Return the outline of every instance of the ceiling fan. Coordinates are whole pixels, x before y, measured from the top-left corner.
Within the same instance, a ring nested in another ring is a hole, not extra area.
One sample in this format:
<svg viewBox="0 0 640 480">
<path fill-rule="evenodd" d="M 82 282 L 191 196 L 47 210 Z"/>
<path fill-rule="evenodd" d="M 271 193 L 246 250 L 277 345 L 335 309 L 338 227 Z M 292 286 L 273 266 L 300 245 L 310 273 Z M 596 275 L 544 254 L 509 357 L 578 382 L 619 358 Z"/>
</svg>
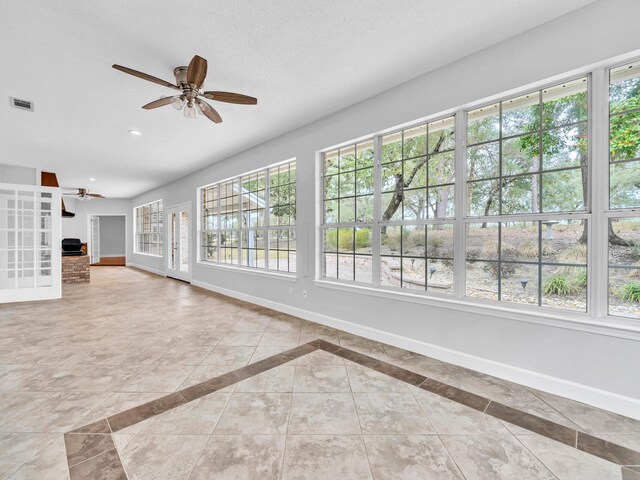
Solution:
<svg viewBox="0 0 640 480">
<path fill-rule="evenodd" d="M 77 196 L 82 200 L 88 200 L 92 198 L 105 198 L 103 195 L 95 193 L 90 193 L 88 189 L 82 188 L 78 188 L 76 193 L 72 193 L 66 192 L 62 195 L 73 196 Z"/>
<path fill-rule="evenodd" d="M 111 67 L 115 69 L 160 85 L 183 92 L 178 95 L 170 97 L 164 97 L 146 104 L 141 108 L 149 110 L 170 104 L 178 110 L 184 109 L 184 117 L 192 119 L 196 118 L 196 110 L 215 123 L 221 123 L 222 119 L 217 111 L 200 97 L 206 98 L 211 100 L 237 104 L 252 105 L 258 104 L 256 98 L 236 93 L 219 91 L 204 91 L 202 85 L 207 75 L 207 60 L 195 54 L 188 67 L 182 66 L 174 68 L 176 85 L 153 76 L 116 64 Z"/>
</svg>

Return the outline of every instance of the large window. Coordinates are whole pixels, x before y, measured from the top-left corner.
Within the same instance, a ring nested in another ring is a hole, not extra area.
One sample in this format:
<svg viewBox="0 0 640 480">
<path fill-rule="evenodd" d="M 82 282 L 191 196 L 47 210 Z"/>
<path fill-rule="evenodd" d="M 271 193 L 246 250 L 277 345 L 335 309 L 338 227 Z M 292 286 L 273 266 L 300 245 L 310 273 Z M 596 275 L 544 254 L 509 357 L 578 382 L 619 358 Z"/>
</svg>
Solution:
<svg viewBox="0 0 640 480">
<path fill-rule="evenodd" d="M 609 247 L 608 261 L 609 267 L 608 284 L 608 311 L 610 315 L 640 317 L 640 220 L 637 209 L 640 208 L 640 63 L 633 63 L 610 69 L 609 106 L 610 110 L 609 129 L 610 170 L 609 199 L 610 210 L 607 216 L 607 235 Z"/>
<path fill-rule="evenodd" d="M 581 77 L 502 99 L 437 121 L 379 135 L 322 153 L 322 192 L 323 212 L 320 228 L 320 279 L 344 284 L 355 283 L 376 288 L 447 294 L 465 304 L 496 302 L 574 312 L 577 318 L 615 316 L 640 318 L 640 61 L 611 68 L 599 67 Z M 609 113 L 602 108 L 608 96 Z M 454 127 L 467 130 L 463 136 Z"/>
<path fill-rule="evenodd" d="M 139 206 L 134 209 L 135 223 L 135 252 L 160 256 L 163 254 L 163 204 L 161 199 L 160 200 Z"/>
<path fill-rule="evenodd" d="M 233 265 L 250 268 L 291 273 L 296 272 L 296 238 L 295 229 L 296 207 L 296 171 L 295 162 L 288 162 L 245 174 L 229 180 L 200 188 L 200 244 L 199 259 L 203 262 Z"/>
<path fill-rule="evenodd" d="M 467 113 L 466 197 L 467 201 L 466 234 L 466 295 L 470 297 L 575 310 L 585 312 L 587 308 L 587 256 L 589 211 L 588 78 L 581 78 L 492 104 Z"/>
<path fill-rule="evenodd" d="M 455 153 L 454 116 L 402 130 L 323 153 L 323 175 L 322 276 L 328 279 L 365 284 L 390 289 L 408 289 L 449 294 L 453 293 L 453 231 L 455 184 Z"/>
</svg>

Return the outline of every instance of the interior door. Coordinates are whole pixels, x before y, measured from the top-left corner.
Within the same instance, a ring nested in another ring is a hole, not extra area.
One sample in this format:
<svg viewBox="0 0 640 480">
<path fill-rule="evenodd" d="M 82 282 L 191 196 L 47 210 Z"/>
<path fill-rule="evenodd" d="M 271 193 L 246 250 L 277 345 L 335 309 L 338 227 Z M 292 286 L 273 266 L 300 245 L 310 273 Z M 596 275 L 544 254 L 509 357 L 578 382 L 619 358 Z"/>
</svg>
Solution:
<svg viewBox="0 0 640 480">
<path fill-rule="evenodd" d="M 93 216 L 91 219 L 91 258 L 90 260 L 91 264 L 95 264 L 100 263 L 100 221 L 99 217 Z"/>
<path fill-rule="evenodd" d="M 180 207 L 172 207 L 167 209 L 167 225 L 168 231 L 167 240 L 167 276 L 185 281 L 190 282 L 191 276 L 190 256 L 191 252 L 190 243 L 190 226 L 191 222 L 190 213 L 190 208 Z"/>
</svg>

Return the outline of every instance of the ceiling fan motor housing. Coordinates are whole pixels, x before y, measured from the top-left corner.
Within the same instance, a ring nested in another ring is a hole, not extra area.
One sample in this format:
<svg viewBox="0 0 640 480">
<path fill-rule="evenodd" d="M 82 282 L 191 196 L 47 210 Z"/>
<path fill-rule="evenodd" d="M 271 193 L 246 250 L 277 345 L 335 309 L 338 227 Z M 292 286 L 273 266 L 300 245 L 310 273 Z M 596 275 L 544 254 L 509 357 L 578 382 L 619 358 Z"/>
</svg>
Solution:
<svg viewBox="0 0 640 480">
<path fill-rule="evenodd" d="M 187 71 L 188 67 L 184 66 L 179 66 L 181 67 L 176 67 L 174 70 L 174 74 L 176 79 L 176 83 L 179 87 L 184 89 L 189 87 L 187 80 Z"/>
</svg>

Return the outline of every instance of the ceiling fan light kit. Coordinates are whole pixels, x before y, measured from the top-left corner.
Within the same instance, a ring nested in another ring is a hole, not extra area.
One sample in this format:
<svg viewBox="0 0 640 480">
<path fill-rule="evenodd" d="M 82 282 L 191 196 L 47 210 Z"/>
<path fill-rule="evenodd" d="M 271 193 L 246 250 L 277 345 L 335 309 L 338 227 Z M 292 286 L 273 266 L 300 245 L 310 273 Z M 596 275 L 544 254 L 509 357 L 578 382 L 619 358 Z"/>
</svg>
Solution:
<svg viewBox="0 0 640 480">
<path fill-rule="evenodd" d="M 214 91 L 205 91 L 202 87 L 207 74 L 207 60 L 195 54 L 188 67 L 182 66 L 176 67 L 173 72 L 176 79 L 176 85 L 169 82 L 135 70 L 115 64 L 113 68 L 123 72 L 172 89 L 182 91 L 181 95 L 170 97 L 164 97 L 146 104 L 141 108 L 149 110 L 171 104 L 176 110 L 183 110 L 184 117 L 191 119 L 196 119 L 196 111 L 215 123 L 221 123 L 222 119 L 217 111 L 199 96 L 211 100 L 244 105 L 257 105 L 257 99 L 249 96 L 230 92 Z"/>
</svg>

